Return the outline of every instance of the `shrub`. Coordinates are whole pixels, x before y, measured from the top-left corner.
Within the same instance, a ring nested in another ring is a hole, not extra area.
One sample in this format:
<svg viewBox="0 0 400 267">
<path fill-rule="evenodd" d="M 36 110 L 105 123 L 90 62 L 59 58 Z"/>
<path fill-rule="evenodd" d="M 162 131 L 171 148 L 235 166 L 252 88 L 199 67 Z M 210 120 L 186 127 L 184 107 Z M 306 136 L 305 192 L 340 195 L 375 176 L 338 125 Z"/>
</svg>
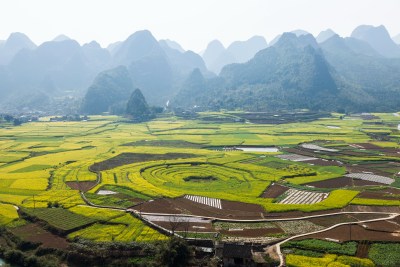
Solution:
<svg viewBox="0 0 400 267">
<path fill-rule="evenodd" d="M 322 258 L 318 258 L 289 254 L 291 255 L 287 255 L 286 259 L 286 263 L 288 267 L 312 267 L 310 266 L 317 267 L 325 267 L 329 265 L 331 263 L 335 261 L 336 257 L 336 255 L 327 255 Z"/>
<path fill-rule="evenodd" d="M 400 266 L 400 244 L 398 243 L 374 243 L 376 244 L 372 244 L 368 255 L 371 260 L 376 264 L 383 267 L 395 267 Z"/>
<path fill-rule="evenodd" d="M 337 258 L 337 262 L 339 262 L 345 265 L 348 265 L 354 267 L 373 267 L 376 265 L 369 259 L 363 259 L 355 257 L 345 256 L 340 256 Z"/>
<path fill-rule="evenodd" d="M 282 245 L 283 248 L 293 248 L 309 250 L 325 253 L 339 254 L 344 255 L 355 255 L 357 248 L 357 242 L 347 242 L 342 244 L 333 242 L 315 239 L 306 239 L 299 241 L 290 241 Z"/>
</svg>

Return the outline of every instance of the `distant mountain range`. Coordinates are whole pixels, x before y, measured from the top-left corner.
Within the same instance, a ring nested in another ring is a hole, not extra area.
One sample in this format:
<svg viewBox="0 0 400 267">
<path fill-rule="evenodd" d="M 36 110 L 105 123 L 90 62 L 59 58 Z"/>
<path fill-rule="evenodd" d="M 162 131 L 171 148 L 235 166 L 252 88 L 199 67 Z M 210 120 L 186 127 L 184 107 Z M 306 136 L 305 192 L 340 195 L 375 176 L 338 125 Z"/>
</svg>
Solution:
<svg viewBox="0 0 400 267">
<path fill-rule="evenodd" d="M 60 35 L 50 41 L 37 46 L 23 33 L 13 33 L 6 41 L 0 41 L 0 111 L 41 111 L 50 112 L 56 110 L 60 113 L 60 101 L 66 105 L 74 104 L 74 108 L 64 108 L 70 112 L 74 110 L 89 114 L 108 112 L 119 113 L 126 108 L 129 97 L 136 88 L 140 88 L 150 105 L 164 106 L 168 101 L 173 107 L 212 109 L 242 109 L 255 111 L 308 108 L 314 110 L 384 111 L 400 110 L 400 35 L 391 38 L 384 25 L 376 27 L 363 25 L 356 28 L 350 37 L 342 38 L 330 29 L 322 32 L 315 38 L 306 31 L 300 30 L 281 34 L 268 44 L 262 36 L 255 36 L 245 41 L 235 41 L 226 48 L 217 40 L 211 41 L 201 56 L 191 51 L 186 51 L 176 42 L 169 40 L 156 40 L 149 31 L 140 31 L 133 34 L 124 41 L 116 42 L 103 49 L 96 41 L 82 45 L 64 35 Z"/>
<path fill-rule="evenodd" d="M 305 108 L 313 110 L 342 111 L 384 111 L 400 109 L 400 58 L 397 53 L 400 47 L 395 48 L 392 41 L 384 27 L 363 26 L 363 34 L 359 34 L 359 27 L 355 30 L 351 37 L 345 38 L 340 37 L 330 30 L 323 32 L 318 36 L 319 42 L 311 35 L 303 32 L 285 33 L 278 37 L 273 45 L 257 53 L 252 59 L 245 63 L 228 65 L 223 68 L 219 77 L 211 79 L 203 79 L 200 73 L 195 71 L 187 80 L 184 87 L 175 98 L 173 104 L 180 106 L 193 107 L 193 106 L 216 110 L 220 109 L 271 110 L 287 110 Z M 380 38 L 378 43 L 375 38 Z"/>
<path fill-rule="evenodd" d="M 111 70 L 119 66 L 125 67 L 132 82 L 132 90 L 137 87 L 142 89 L 146 98 L 153 104 L 164 105 L 180 82 L 195 69 L 200 69 L 205 77 L 214 76 L 207 69 L 201 56 L 191 51 L 184 51 L 177 43 L 167 40 L 158 42 L 149 31 L 140 31 L 133 34 L 124 41 L 110 45 L 108 49 L 102 48 L 95 41 L 81 46 L 75 41 L 62 34 L 51 41 L 44 43 L 37 47 L 30 41 L 28 37 L 20 33 L 12 34 L 8 40 L 0 45 L 0 110 L 8 110 L 25 108 L 30 109 L 43 108 L 43 99 L 46 99 L 46 105 L 51 105 L 51 100 L 64 97 L 82 97 L 91 92 L 91 88 L 102 81 L 101 76 L 108 75 L 107 70 Z M 109 107 L 105 107 L 102 112 L 107 111 Z M 30 98 L 34 101 L 25 101 Z M 117 74 L 115 78 L 121 78 Z M 35 99 L 41 99 L 40 103 Z"/>
<path fill-rule="evenodd" d="M 399 45 L 400 45 L 400 34 L 397 35 L 393 37 L 392 38 L 395 43 Z"/>
</svg>

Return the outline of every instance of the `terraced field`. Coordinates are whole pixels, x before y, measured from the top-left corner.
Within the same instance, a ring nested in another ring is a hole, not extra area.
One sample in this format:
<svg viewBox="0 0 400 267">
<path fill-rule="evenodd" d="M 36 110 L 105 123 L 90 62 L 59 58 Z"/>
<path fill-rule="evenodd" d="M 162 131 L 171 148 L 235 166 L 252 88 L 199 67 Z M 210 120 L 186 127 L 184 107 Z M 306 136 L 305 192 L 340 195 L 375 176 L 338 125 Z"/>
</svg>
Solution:
<svg viewBox="0 0 400 267">
<path fill-rule="evenodd" d="M 219 213 L 223 218 L 260 219 L 266 216 L 283 216 L 294 213 L 301 214 L 343 208 L 349 205 L 387 206 L 396 207 L 397 200 L 392 197 L 388 199 L 364 192 L 371 190 L 371 182 L 379 182 L 383 186 L 400 187 L 399 162 L 398 158 L 400 135 L 397 129 L 398 118 L 389 114 L 378 114 L 380 126 L 366 124 L 361 118 L 341 119 L 337 114 L 305 123 L 259 124 L 235 122 L 211 122 L 202 119 L 216 114 L 200 114 L 199 120 L 185 120 L 172 117 L 159 118 L 146 123 L 132 124 L 117 116 L 98 116 L 79 122 L 50 122 L 44 119 L 17 127 L 9 126 L 0 129 L 0 205 L 4 205 L 0 213 L 0 225 L 12 225 L 25 222 L 19 218 L 14 205 L 48 225 L 68 232 L 69 241 L 77 237 L 98 241 L 135 241 L 162 240 L 167 237 L 158 231 L 156 227 L 149 227 L 141 220 L 119 210 L 102 209 L 103 206 L 139 211 L 140 207 L 149 211 L 169 211 L 173 213 L 217 217 Z M 214 147 L 274 147 L 273 153 L 262 151 L 215 151 Z M 247 235 L 267 235 L 270 230 L 244 229 Z M 385 141 L 380 141 L 376 136 L 379 127 L 387 134 Z M 343 181 L 343 177 L 363 172 L 362 176 Z M 113 195 L 98 195 L 99 190 L 114 191 Z M 270 235 L 282 234 L 282 229 L 277 226 Z M 234 237 L 239 238 L 241 234 L 236 230 Z"/>
</svg>

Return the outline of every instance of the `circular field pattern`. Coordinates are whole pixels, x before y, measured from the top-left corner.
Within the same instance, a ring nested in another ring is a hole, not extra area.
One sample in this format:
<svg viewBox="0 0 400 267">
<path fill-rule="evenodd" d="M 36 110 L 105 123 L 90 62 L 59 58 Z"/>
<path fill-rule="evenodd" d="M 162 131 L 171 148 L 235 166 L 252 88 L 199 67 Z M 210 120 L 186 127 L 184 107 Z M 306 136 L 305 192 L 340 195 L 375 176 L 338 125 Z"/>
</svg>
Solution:
<svg viewBox="0 0 400 267">
<path fill-rule="evenodd" d="M 243 191 L 249 191 L 251 187 L 250 181 L 254 179 L 249 171 L 210 163 L 199 163 L 179 163 L 158 165 L 154 165 L 141 170 L 142 177 L 152 184 L 159 187 L 160 186 L 181 191 L 185 194 L 201 192 L 219 192 L 230 193 Z"/>
</svg>

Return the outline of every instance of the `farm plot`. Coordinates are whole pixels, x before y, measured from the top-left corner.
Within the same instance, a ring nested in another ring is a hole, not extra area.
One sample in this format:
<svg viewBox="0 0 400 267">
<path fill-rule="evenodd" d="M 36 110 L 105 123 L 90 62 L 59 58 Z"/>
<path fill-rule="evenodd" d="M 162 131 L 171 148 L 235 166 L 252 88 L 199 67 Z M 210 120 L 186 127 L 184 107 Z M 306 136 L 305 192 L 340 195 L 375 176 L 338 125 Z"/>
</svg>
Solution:
<svg viewBox="0 0 400 267">
<path fill-rule="evenodd" d="M 81 191 L 86 192 L 93 188 L 93 187 L 97 185 L 97 182 L 95 181 L 85 181 L 75 182 L 69 181 L 71 182 L 65 182 L 66 185 L 72 189 Z"/>
<path fill-rule="evenodd" d="M 144 162 L 148 161 L 167 160 L 183 158 L 183 159 L 197 157 L 197 155 L 185 153 L 176 153 L 156 154 L 134 153 L 123 153 L 119 155 L 101 162 L 95 163 L 89 168 L 93 171 L 100 171 L 109 170 L 119 166 L 128 165 L 128 164 Z"/>
<path fill-rule="evenodd" d="M 185 195 L 185 198 L 195 202 L 220 209 L 222 209 L 221 200 L 219 199 L 205 197 L 192 195 Z"/>
<path fill-rule="evenodd" d="M 333 149 L 322 147 L 318 145 L 306 143 L 305 144 L 301 144 L 301 147 L 311 150 L 323 151 L 330 152 L 337 152 L 340 150 L 334 149 Z"/>
<path fill-rule="evenodd" d="M 191 232 L 194 233 L 216 233 L 214 229 L 212 228 L 212 224 L 210 223 L 194 222 L 180 221 L 176 222 L 162 221 L 151 221 L 155 224 L 163 228 L 167 229 L 171 231 L 173 230 L 176 232 L 184 232 L 180 235 L 184 236 Z"/>
<path fill-rule="evenodd" d="M 157 199 L 153 201 L 147 202 L 137 205 L 133 209 L 139 213 L 151 213 L 174 214 L 188 214 L 200 216 L 220 218 L 241 219 L 262 219 L 266 214 L 263 208 L 259 205 L 232 201 L 221 200 L 221 205 L 223 209 L 197 203 L 181 196 L 180 198 L 171 199 L 165 198 Z"/>
<path fill-rule="evenodd" d="M 311 232 L 318 231 L 323 229 L 326 228 L 316 224 L 315 224 L 307 220 L 296 220 L 292 221 L 280 221 L 275 223 L 288 234 L 292 235 L 296 235 Z"/>
<path fill-rule="evenodd" d="M 158 165 L 150 166 L 141 170 L 141 177 L 160 191 L 163 190 L 170 194 L 175 193 L 176 196 L 188 194 L 189 195 L 199 195 L 212 198 L 221 198 L 233 200 L 238 200 L 243 199 L 251 195 L 256 196 L 260 194 L 268 182 L 260 180 L 256 180 L 252 172 L 245 169 L 239 169 L 237 164 L 233 167 L 226 165 L 202 162 L 184 162 L 180 163 L 169 163 Z M 243 193 L 240 195 L 236 194 L 239 190 Z"/>
<path fill-rule="evenodd" d="M 358 196 L 358 197 L 363 198 L 375 199 L 390 200 L 399 200 L 400 198 L 400 189 L 388 188 L 390 189 L 367 191 L 361 192 Z"/>
<path fill-rule="evenodd" d="M 277 155 L 276 157 L 280 158 L 280 159 L 292 161 L 297 162 L 308 161 L 317 160 L 318 158 L 301 155 L 295 154 L 284 154 L 282 155 Z"/>
<path fill-rule="evenodd" d="M 140 220 L 134 217 L 130 214 L 115 210 L 94 208 L 85 206 L 81 206 L 70 209 L 74 212 L 81 214 L 87 214 L 94 218 L 99 220 L 98 222 L 89 226 L 71 233 L 68 236 L 69 240 L 77 237 L 101 242 L 108 241 L 133 242 L 131 241 L 142 242 L 146 242 L 162 240 L 166 239 L 167 237 L 155 230 L 147 226 Z"/>
<path fill-rule="evenodd" d="M 51 226 L 60 230 L 68 232 L 72 231 L 75 229 L 94 223 L 95 219 L 87 217 L 82 215 L 76 214 L 68 210 L 60 208 L 53 208 L 25 209 L 25 208 L 21 210 L 30 216 L 35 217 L 47 223 Z"/>
<path fill-rule="evenodd" d="M 308 183 L 306 184 L 305 185 L 318 188 L 333 188 L 352 187 L 353 185 L 353 179 L 349 177 L 339 177 L 341 178 L 337 178 L 321 181 Z"/>
<path fill-rule="evenodd" d="M 395 180 L 391 178 L 383 176 L 373 174 L 363 173 L 350 173 L 352 174 L 347 174 L 343 176 L 347 177 L 364 180 L 368 181 L 375 182 L 383 184 L 392 184 Z"/>
<path fill-rule="evenodd" d="M 371 181 L 363 180 L 347 177 L 339 177 L 341 178 L 336 178 L 320 181 L 303 184 L 305 185 L 317 188 L 338 188 L 351 187 L 372 186 L 378 186 L 382 184 L 380 183 L 379 183 Z"/>
<path fill-rule="evenodd" d="M 301 255 L 297 255 L 289 254 L 286 259 L 287 266 L 298 267 L 307 267 L 312 266 L 325 267 L 329 266 L 330 267 L 346 267 L 350 266 L 371 267 L 375 267 L 375 264 L 369 259 L 367 259 L 350 256 L 330 254 L 323 254 L 319 257 L 315 256 L 314 257 Z M 310 255 L 319 253 L 313 252 Z"/>
<path fill-rule="evenodd" d="M 349 215 L 344 214 L 340 214 L 338 215 L 334 215 L 321 217 L 317 217 L 309 219 L 307 220 L 315 224 L 325 227 L 329 227 L 334 225 L 337 224 L 345 222 L 351 222 L 358 221 L 358 219 L 353 217 Z M 374 218 L 379 218 L 379 216 L 375 216 Z"/>
<path fill-rule="evenodd" d="M 307 236 L 307 238 L 326 239 L 332 239 L 337 240 L 341 242 L 352 240 L 356 240 L 363 241 L 361 240 L 378 241 L 391 241 L 398 242 L 400 234 L 374 230 L 372 231 L 367 229 L 359 225 L 343 225 L 324 232 L 314 234 Z"/>
<path fill-rule="evenodd" d="M 5 225 L 19 218 L 16 208 L 13 205 L 5 204 L 0 203 L 0 225 Z"/>
<path fill-rule="evenodd" d="M 281 248 L 299 249 L 318 252 L 321 253 L 339 254 L 352 256 L 356 254 L 357 248 L 357 242 L 347 242 L 342 244 L 337 242 L 329 241 L 314 239 L 304 239 L 300 241 L 290 241 L 283 244 Z"/>
<path fill-rule="evenodd" d="M 272 237 L 278 234 L 282 235 L 286 233 L 274 223 L 241 223 L 219 222 L 215 222 L 213 226 L 214 226 L 215 230 L 223 235 L 222 239 L 232 237 L 262 238 L 263 237 L 270 236 Z"/>
<path fill-rule="evenodd" d="M 275 198 L 281 195 L 287 191 L 289 190 L 289 188 L 280 184 L 272 183 L 272 184 L 268 186 L 261 196 L 261 197 L 266 198 Z"/>
<path fill-rule="evenodd" d="M 73 213 L 92 218 L 97 220 L 106 221 L 120 217 L 126 214 L 125 213 L 125 212 L 117 210 L 105 209 L 99 208 L 95 208 L 90 206 L 86 206 L 80 205 L 81 206 L 76 206 L 69 209 Z"/>
<path fill-rule="evenodd" d="M 66 249 L 69 245 L 66 239 L 52 233 L 48 231 L 43 229 L 39 224 L 30 223 L 13 229 L 12 228 L 11 232 L 22 239 L 26 241 L 37 243 L 41 243 L 43 247 L 47 248 Z"/>
<path fill-rule="evenodd" d="M 47 207 L 50 202 L 54 203 L 56 202 L 63 207 L 66 208 L 81 204 L 85 204 L 78 191 L 74 190 L 50 190 L 30 197 L 23 200 L 22 205 L 27 208 L 43 208 Z"/>
<path fill-rule="evenodd" d="M 300 190 L 294 189 L 290 189 L 286 192 L 285 193 L 286 197 L 278 203 L 285 204 L 314 204 L 322 201 L 328 197 L 329 193 L 323 193 L 307 191 Z"/>
</svg>

